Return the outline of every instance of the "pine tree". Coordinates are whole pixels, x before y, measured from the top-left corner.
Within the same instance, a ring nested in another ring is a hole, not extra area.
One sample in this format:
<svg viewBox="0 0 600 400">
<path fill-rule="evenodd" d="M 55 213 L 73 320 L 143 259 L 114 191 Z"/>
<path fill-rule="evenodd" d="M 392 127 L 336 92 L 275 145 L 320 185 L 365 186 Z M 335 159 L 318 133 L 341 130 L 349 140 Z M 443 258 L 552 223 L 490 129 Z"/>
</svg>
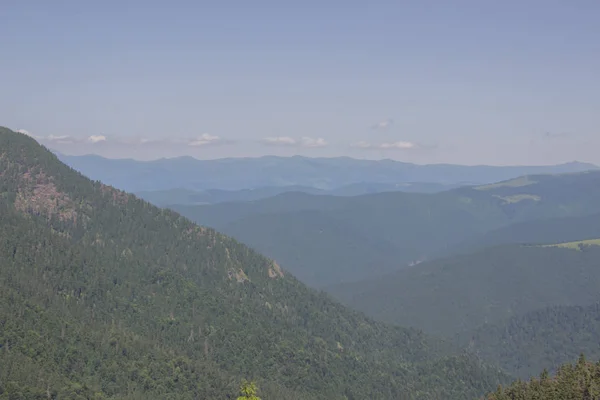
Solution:
<svg viewBox="0 0 600 400">
<path fill-rule="evenodd" d="M 240 390 L 241 396 L 238 397 L 237 400 L 261 400 L 257 395 L 258 389 L 255 383 L 244 380 L 241 385 Z"/>
</svg>

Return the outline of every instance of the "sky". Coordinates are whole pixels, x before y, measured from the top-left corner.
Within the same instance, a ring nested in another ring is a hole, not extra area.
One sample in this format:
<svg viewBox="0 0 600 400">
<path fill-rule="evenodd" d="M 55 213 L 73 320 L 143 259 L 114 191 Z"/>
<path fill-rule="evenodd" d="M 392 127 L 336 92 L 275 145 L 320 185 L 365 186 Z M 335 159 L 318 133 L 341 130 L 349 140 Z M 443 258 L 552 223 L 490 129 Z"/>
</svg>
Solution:
<svg viewBox="0 0 600 400">
<path fill-rule="evenodd" d="M 99 154 L 105 157 L 147 159 L 188 155 L 202 159 L 269 155 L 325 157 L 344 156 L 372 159 L 388 158 L 410 162 L 507 165 L 555 164 L 574 160 L 600 163 L 600 0 L 412 1 L 232 1 L 42 1 L 0 0 L 0 125 L 29 134 L 48 147 L 67 154 Z"/>
</svg>

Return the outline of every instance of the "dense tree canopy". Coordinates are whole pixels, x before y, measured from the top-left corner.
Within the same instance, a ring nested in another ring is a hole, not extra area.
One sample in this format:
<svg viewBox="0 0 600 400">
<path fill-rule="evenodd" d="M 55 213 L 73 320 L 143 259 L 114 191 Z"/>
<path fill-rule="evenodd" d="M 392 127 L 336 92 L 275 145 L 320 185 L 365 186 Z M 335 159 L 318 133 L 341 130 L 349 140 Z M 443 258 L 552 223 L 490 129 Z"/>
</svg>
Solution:
<svg viewBox="0 0 600 400">
<path fill-rule="evenodd" d="M 194 224 L 171 211 L 159 209 L 135 197 L 87 179 L 66 166 L 30 138 L 4 129 L 0 130 L 0 366 L 0 398 L 18 399 L 75 398 L 187 399 L 235 397 L 240 378 L 249 378 L 261 386 L 261 398 L 294 399 L 399 399 L 474 398 L 507 378 L 466 354 L 456 356 L 453 348 L 416 330 L 388 326 L 373 321 L 334 302 L 324 294 L 308 289 L 275 263 L 234 240 Z"/>
<path fill-rule="evenodd" d="M 509 318 L 542 309 L 552 305 L 588 305 L 600 300 L 598 289 L 600 285 L 600 246 L 588 246 L 582 250 L 557 247 L 508 245 L 483 249 L 475 252 L 432 261 L 376 279 L 331 288 L 331 292 L 349 305 L 381 320 L 401 325 L 418 327 L 429 333 L 452 337 L 456 334 L 469 332 L 485 324 L 501 324 Z"/>
<path fill-rule="evenodd" d="M 576 358 L 582 351 L 592 359 L 600 359 L 600 303 L 587 306 L 559 306 L 549 307 L 513 317 L 498 324 L 487 324 L 473 331 L 458 336 L 461 344 L 468 346 L 469 350 L 486 361 L 501 367 L 515 376 L 528 379 L 544 368 L 552 372 L 565 363 Z"/>
<path fill-rule="evenodd" d="M 551 377 L 546 371 L 542 372 L 539 378 L 533 378 L 528 381 L 518 381 L 511 385 L 505 388 L 499 387 L 496 392 L 488 395 L 485 399 L 490 400 L 593 400 L 600 399 L 600 363 L 593 363 L 587 362 L 583 354 L 574 365 L 568 364 L 561 366 L 555 376 Z"/>
</svg>

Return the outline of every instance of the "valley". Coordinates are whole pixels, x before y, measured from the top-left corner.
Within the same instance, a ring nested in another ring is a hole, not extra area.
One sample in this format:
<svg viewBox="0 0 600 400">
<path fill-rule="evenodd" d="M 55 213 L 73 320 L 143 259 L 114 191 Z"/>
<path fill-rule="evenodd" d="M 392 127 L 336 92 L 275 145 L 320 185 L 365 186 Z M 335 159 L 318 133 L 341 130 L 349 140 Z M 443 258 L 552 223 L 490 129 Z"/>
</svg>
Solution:
<svg viewBox="0 0 600 400">
<path fill-rule="evenodd" d="M 522 225 L 531 224 L 529 241 L 553 239 L 548 235 L 562 235 L 569 240 L 586 239 L 600 236 L 599 228 L 586 216 L 600 213 L 600 173 L 596 171 L 574 174 L 530 176 L 528 185 L 514 185 L 510 181 L 490 186 L 465 187 L 433 194 L 396 192 L 347 197 L 287 193 L 261 200 L 239 203 L 225 203 L 205 206 L 175 205 L 170 207 L 197 222 L 219 230 L 286 264 L 292 273 L 309 285 L 323 288 L 338 284 L 367 280 L 387 272 L 392 273 L 411 265 L 461 251 L 462 248 L 474 250 L 480 246 L 514 242 L 513 229 L 525 235 Z M 548 224 L 557 219 L 556 224 L 565 225 L 561 218 L 574 218 L 571 230 L 549 229 L 534 224 Z M 511 197 L 522 196 L 520 201 L 506 201 Z M 507 235 L 504 242 L 492 235 Z"/>
<path fill-rule="evenodd" d="M 0 248 L 0 400 L 600 400 L 600 46 L 600 2 L 435 2 L 409 1 L 355 2 L 214 2 L 0 1 Z"/>
</svg>

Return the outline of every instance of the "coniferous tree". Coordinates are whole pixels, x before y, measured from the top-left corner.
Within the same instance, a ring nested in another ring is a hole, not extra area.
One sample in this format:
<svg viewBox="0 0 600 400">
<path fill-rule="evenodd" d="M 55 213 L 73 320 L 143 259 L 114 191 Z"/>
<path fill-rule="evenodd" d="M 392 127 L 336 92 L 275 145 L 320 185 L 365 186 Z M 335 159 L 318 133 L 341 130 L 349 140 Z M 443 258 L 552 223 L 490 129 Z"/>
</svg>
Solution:
<svg viewBox="0 0 600 400">
<path fill-rule="evenodd" d="M 245 381 L 243 381 L 240 388 L 240 393 L 241 395 L 236 399 L 239 400 L 261 400 L 257 395 L 258 389 L 257 385 L 253 382 Z"/>
</svg>

